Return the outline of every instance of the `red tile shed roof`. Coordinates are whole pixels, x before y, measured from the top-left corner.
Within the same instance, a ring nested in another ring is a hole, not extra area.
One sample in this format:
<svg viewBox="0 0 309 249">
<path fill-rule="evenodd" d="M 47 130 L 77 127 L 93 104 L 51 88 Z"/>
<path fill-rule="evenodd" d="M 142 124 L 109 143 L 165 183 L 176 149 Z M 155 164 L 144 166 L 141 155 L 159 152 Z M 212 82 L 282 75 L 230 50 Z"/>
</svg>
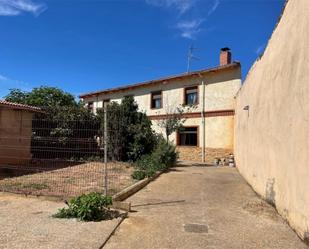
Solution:
<svg viewBox="0 0 309 249">
<path fill-rule="evenodd" d="M 240 63 L 238 62 L 233 62 L 233 63 L 226 65 L 222 66 L 218 66 L 213 68 L 201 70 L 188 73 L 181 74 L 153 80 L 140 83 L 123 86 L 114 88 L 107 89 L 99 91 L 91 92 L 79 95 L 80 98 L 85 98 L 98 95 L 100 94 L 104 94 L 116 92 L 125 90 L 129 90 L 145 86 L 155 85 L 156 84 L 161 83 L 165 81 L 171 80 L 188 77 L 193 76 L 197 76 L 201 74 L 207 73 L 216 72 L 227 69 L 233 68 L 240 67 Z"/>
<path fill-rule="evenodd" d="M 41 108 L 27 105 L 21 104 L 10 102 L 4 100 L 0 100 L 0 107 L 2 106 L 13 109 L 22 110 L 33 112 L 42 112 Z"/>
</svg>

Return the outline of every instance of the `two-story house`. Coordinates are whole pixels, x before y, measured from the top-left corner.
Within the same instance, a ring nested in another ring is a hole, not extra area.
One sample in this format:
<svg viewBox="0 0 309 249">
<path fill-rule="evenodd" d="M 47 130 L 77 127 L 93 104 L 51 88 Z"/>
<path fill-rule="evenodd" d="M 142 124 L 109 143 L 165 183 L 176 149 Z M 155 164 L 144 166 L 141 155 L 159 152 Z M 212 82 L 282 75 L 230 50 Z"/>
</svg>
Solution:
<svg viewBox="0 0 309 249">
<path fill-rule="evenodd" d="M 167 77 L 149 81 L 90 93 L 83 94 L 79 97 L 95 112 L 97 108 L 102 108 L 105 102 L 116 101 L 120 102 L 124 96 L 133 96 L 138 105 L 140 110 L 145 112 L 152 121 L 154 130 L 162 133 L 162 129 L 158 125 L 158 120 L 166 118 L 166 115 L 172 111 L 178 106 L 183 105 L 194 105 L 197 107 L 183 115 L 186 119 L 184 125 L 184 129 L 171 135 L 169 139 L 175 142 L 180 155 L 180 160 L 186 160 L 204 162 L 213 162 L 214 157 L 222 157 L 226 156 L 233 151 L 234 119 L 234 110 L 235 102 L 234 97 L 241 86 L 241 67 L 239 62 L 232 62 L 231 57 L 231 52 L 227 47 L 220 50 L 220 65 L 216 67 Z"/>
</svg>

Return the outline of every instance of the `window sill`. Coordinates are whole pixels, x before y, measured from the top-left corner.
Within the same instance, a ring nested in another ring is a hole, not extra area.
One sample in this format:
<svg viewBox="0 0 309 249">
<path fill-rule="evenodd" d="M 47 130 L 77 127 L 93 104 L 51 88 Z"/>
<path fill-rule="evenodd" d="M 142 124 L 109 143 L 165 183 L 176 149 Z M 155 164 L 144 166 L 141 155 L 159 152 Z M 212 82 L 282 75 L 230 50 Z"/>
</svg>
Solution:
<svg viewBox="0 0 309 249">
<path fill-rule="evenodd" d="M 188 107 L 198 106 L 199 104 L 200 103 L 190 104 L 185 104 L 184 102 L 183 106 L 190 106 Z"/>
</svg>

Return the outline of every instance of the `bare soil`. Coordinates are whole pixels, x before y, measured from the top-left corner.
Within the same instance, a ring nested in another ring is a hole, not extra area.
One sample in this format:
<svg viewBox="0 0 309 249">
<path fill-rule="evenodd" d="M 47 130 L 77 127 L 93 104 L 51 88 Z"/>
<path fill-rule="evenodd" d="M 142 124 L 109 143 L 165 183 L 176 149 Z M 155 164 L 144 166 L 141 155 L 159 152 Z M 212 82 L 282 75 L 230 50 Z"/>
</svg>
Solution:
<svg viewBox="0 0 309 249">
<path fill-rule="evenodd" d="M 41 195 L 65 197 L 70 197 L 79 195 L 84 193 L 95 192 L 104 192 L 104 163 L 98 162 L 89 162 L 73 166 L 44 172 L 28 174 L 21 176 L 6 178 L 0 180 L 0 191 L 12 192 L 17 193 L 22 193 L 30 195 Z M 111 162 L 107 164 L 108 194 L 112 195 L 126 187 L 134 183 L 134 181 L 131 176 L 133 169 L 129 164 L 118 162 Z"/>
</svg>

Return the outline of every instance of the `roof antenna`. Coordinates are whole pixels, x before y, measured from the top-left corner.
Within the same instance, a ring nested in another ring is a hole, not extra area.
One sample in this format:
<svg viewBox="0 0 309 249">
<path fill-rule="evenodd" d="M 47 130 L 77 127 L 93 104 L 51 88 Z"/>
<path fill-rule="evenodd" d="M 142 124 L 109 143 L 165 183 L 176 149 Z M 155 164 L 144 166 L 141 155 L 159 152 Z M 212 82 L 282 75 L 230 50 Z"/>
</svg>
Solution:
<svg viewBox="0 0 309 249">
<path fill-rule="evenodd" d="M 191 72 L 190 71 L 191 63 L 192 60 L 199 60 L 199 58 L 193 55 L 193 51 L 197 49 L 191 44 L 189 48 L 188 54 L 187 57 L 187 73 Z"/>
</svg>

